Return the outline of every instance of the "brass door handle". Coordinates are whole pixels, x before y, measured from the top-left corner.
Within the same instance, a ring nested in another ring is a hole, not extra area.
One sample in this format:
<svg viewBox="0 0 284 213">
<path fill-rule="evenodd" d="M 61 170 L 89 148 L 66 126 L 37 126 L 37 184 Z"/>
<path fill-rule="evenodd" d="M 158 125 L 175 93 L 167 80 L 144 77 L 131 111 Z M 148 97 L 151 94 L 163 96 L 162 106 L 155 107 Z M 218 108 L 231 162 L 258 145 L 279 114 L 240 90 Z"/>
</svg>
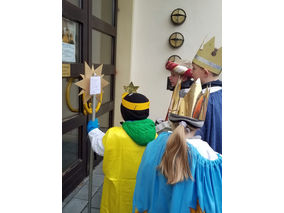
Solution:
<svg viewBox="0 0 284 213">
<path fill-rule="evenodd" d="M 91 105 L 93 104 L 86 102 L 85 104 L 84 101 L 85 97 L 85 93 L 82 94 L 83 98 L 82 96 L 84 111 L 85 109 L 86 113 L 91 114 L 92 114 L 92 107 Z M 102 91 L 100 94 L 100 99 L 98 103 L 97 104 L 96 109 L 95 107 L 95 112 L 98 112 L 100 108 L 102 101 Z M 83 113 L 86 115 L 85 112 Z M 95 98 L 94 96 L 93 98 Z"/>
<path fill-rule="evenodd" d="M 67 105 L 70 111 L 75 112 L 79 112 L 79 109 L 75 109 L 71 106 L 70 99 L 70 91 L 73 80 L 73 78 L 69 78 L 68 81 L 66 88 L 65 95 Z M 84 92 L 82 96 L 83 106 L 84 108 L 83 113 L 84 115 L 91 114 L 92 114 L 92 104 L 87 102 L 85 103 L 84 104 L 85 94 Z M 96 111 L 97 113 L 100 108 L 102 101 L 102 91 L 100 94 L 100 99 L 95 109 L 95 113 Z"/>
<path fill-rule="evenodd" d="M 73 78 L 69 78 L 68 81 L 66 88 L 65 95 L 66 102 L 68 107 L 70 111 L 75 112 L 79 112 L 79 109 L 75 109 L 71 106 L 70 99 L 70 91 L 73 80 Z"/>
<path fill-rule="evenodd" d="M 70 91 L 73 80 L 73 78 L 69 78 L 68 81 L 66 88 L 65 95 L 67 105 L 70 111 L 75 112 L 79 112 L 79 109 L 75 109 L 71 106 L 70 99 Z M 86 115 L 87 115 L 87 112 L 85 108 L 84 107 L 83 114 Z"/>
</svg>

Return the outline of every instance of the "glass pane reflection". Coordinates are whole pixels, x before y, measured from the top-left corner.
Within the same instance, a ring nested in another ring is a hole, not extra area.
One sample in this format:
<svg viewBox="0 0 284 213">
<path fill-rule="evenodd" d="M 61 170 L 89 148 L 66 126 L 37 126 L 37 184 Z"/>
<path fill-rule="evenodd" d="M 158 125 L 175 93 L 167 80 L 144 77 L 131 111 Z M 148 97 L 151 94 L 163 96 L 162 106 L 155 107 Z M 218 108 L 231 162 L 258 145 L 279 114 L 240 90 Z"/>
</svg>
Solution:
<svg viewBox="0 0 284 213">
<path fill-rule="evenodd" d="M 110 126 L 109 123 L 109 112 L 105 113 L 102 115 L 98 117 L 98 119 L 100 126 L 100 130 L 104 132 L 106 132 Z"/>
<path fill-rule="evenodd" d="M 109 24 L 113 25 L 113 0 L 93 0 L 92 3 L 92 15 L 93 15 Z"/>
<path fill-rule="evenodd" d="M 74 129 L 62 135 L 62 172 L 64 172 L 68 167 L 72 165 L 72 163 L 76 162 L 78 158 L 78 137 L 79 129 Z"/>
<path fill-rule="evenodd" d="M 102 33 L 95 30 L 92 30 L 92 63 L 97 64 L 111 64 L 112 46 L 112 37 L 108 35 Z"/>
<path fill-rule="evenodd" d="M 81 8 L 81 0 L 67 0 L 67 1 L 80 8 Z"/>
</svg>

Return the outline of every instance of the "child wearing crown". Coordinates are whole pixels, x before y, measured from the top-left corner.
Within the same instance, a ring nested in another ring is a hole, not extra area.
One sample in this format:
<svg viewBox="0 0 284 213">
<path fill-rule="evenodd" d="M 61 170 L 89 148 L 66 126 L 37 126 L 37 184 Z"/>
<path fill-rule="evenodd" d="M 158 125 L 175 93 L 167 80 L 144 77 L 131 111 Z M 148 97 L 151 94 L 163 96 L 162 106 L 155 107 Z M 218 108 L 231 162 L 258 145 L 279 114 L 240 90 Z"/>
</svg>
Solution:
<svg viewBox="0 0 284 213">
<path fill-rule="evenodd" d="M 132 212 L 139 213 L 151 212 L 160 213 L 171 213 L 184 212 L 195 213 L 199 212 L 208 213 L 222 213 L 222 156 L 216 152 L 204 141 L 200 139 L 200 136 L 195 136 L 196 131 L 203 126 L 206 115 L 208 103 L 210 96 L 209 88 L 202 92 L 200 79 L 196 80 L 187 94 L 183 98 L 178 95 L 181 88 L 181 79 L 178 80 L 174 93 L 174 101 L 170 108 L 169 119 L 172 124 L 173 132 L 163 132 L 153 141 L 148 144 L 143 155 L 136 178 L 136 182 L 133 200 L 133 207 Z"/>
<path fill-rule="evenodd" d="M 166 64 L 166 68 L 169 72 L 170 70 L 170 75 L 167 80 L 167 90 L 169 90 L 173 91 L 175 86 L 176 86 L 178 78 L 182 78 L 181 89 L 188 89 L 191 85 L 194 82 L 190 79 L 192 78 L 191 72 L 192 68 L 192 64 L 190 61 L 182 60 L 178 62 L 179 63 L 168 61 Z"/>
<path fill-rule="evenodd" d="M 205 122 L 202 128 L 200 128 L 195 134 L 201 136 L 202 140 L 206 141 L 215 151 L 222 154 L 222 81 L 218 80 L 222 70 L 222 47 L 218 48 L 220 49 L 215 48 L 215 37 L 212 37 L 207 43 L 203 45 L 203 49 L 199 49 L 194 58 L 192 64 L 193 68 L 191 74 L 194 80 L 200 78 L 203 90 L 210 85 L 210 95 Z"/>
<path fill-rule="evenodd" d="M 166 68 L 169 72 L 170 70 L 170 75 L 167 79 L 167 90 L 169 90 L 173 91 L 175 88 L 178 80 L 181 79 L 181 89 L 179 93 L 181 97 L 183 97 L 189 89 L 193 82 L 191 73 L 192 67 L 192 63 L 186 60 L 182 60 L 178 63 L 169 61 L 166 64 Z M 169 111 L 168 110 L 165 120 L 160 119 L 156 120 L 156 130 L 159 135 L 162 132 L 170 130 L 171 128 L 168 121 L 168 115 Z"/>
<path fill-rule="evenodd" d="M 123 94 L 120 108 L 122 116 L 125 122 L 122 123 L 122 127 L 113 127 L 107 130 L 106 134 L 99 130 L 98 120 L 93 121 L 89 121 L 87 128 L 88 134 L 94 151 L 98 154 L 104 157 L 103 164 L 104 180 L 102 196 L 100 208 L 100 213 L 124 213 L 131 212 L 132 206 L 132 201 L 136 179 L 136 176 L 141 159 L 146 146 L 150 141 L 154 140 L 156 136 L 155 125 L 153 121 L 147 118 L 149 115 L 149 107 L 150 103 L 147 97 L 142 94 L 136 92 L 137 88 L 131 82 L 129 86 L 124 88 L 128 91 Z"/>
<path fill-rule="evenodd" d="M 215 46 L 215 39 L 213 36 L 205 45 L 204 43 L 203 49 L 200 48 L 194 58 L 191 66 L 186 66 L 182 63 L 178 64 L 173 62 L 166 62 L 166 68 L 171 72 L 171 76 L 168 80 L 168 86 L 171 82 L 171 86 L 176 87 L 177 76 L 182 79 L 181 89 L 180 95 L 182 95 L 190 85 L 185 85 L 184 82 L 190 82 L 190 78 L 196 80 L 200 78 L 203 90 L 210 86 L 210 91 L 211 95 L 209 101 L 209 105 L 207 111 L 207 115 L 204 126 L 195 133 L 201 136 L 203 140 L 207 142 L 214 150 L 222 154 L 222 83 L 219 79 L 222 69 L 222 47 L 218 49 Z M 160 122 L 156 128 L 158 133 L 159 133 L 170 128 L 167 122 Z"/>
</svg>

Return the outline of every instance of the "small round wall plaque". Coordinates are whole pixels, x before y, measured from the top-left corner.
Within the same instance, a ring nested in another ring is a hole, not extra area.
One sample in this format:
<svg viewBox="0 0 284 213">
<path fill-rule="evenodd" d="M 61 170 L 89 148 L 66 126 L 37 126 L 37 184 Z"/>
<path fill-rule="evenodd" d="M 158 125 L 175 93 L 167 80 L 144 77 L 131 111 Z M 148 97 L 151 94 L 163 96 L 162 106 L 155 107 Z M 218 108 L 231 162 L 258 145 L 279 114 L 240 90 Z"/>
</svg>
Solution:
<svg viewBox="0 0 284 213">
<path fill-rule="evenodd" d="M 170 35 L 169 39 L 169 43 L 173 48 L 177 48 L 183 45 L 184 40 L 184 36 L 182 34 L 178 32 L 174 32 L 174 33 Z"/>
<path fill-rule="evenodd" d="M 181 61 L 181 57 L 177 55 L 171 55 L 168 59 L 168 61 L 173 62 L 180 62 Z"/>
<path fill-rule="evenodd" d="M 183 23 L 184 23 L 184 22 L 186 19 L 186 13 L 183 9 L 179 8 L 175 9 L 171 14 L 171 20 L 175 25 L 179 25 Z"/>
</svg>

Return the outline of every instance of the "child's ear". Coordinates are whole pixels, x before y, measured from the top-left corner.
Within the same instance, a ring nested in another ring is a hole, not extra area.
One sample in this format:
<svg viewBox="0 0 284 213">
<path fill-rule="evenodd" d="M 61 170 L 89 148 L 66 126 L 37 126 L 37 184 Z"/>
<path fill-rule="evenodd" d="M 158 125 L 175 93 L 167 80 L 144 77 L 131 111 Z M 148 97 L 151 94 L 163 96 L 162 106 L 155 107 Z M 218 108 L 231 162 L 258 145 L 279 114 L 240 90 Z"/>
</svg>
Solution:
<svg viewBox="0 0 284 213">
<path fill-rule="evenodd" d="M 204 73 L 206 76 L 207 78 L 209 75 L 209 70 L 205 68 L 203 68 Z"/>
</svg>

